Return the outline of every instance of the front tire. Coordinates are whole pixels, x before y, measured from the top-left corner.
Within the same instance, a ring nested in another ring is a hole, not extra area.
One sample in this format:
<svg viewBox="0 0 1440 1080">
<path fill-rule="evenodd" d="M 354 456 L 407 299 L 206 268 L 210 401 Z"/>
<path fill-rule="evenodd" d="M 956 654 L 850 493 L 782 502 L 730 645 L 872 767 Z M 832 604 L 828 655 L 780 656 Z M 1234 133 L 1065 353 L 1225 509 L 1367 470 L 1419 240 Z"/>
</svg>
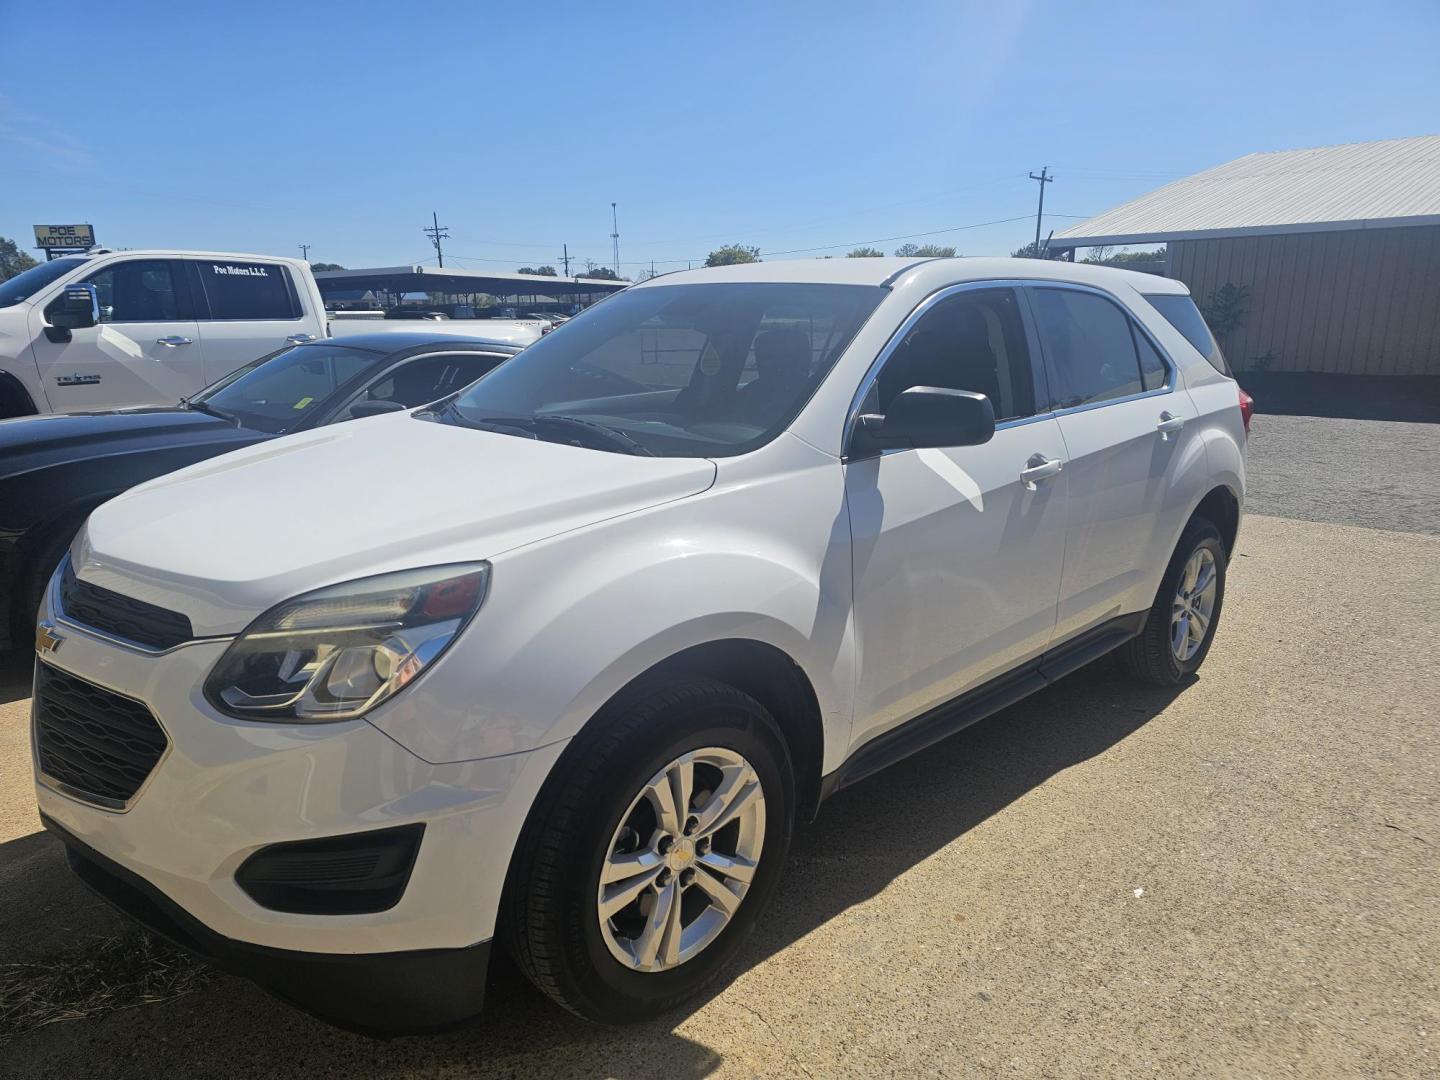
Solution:
<svg viewBox="0 0 1440 1080">
<path fill-rule="evenodd" d="M 572 744 L 542 791 L 512 863 L 502 927 L 508 949 L 531 981 L 556 1002 L 583 1017 L 608 1024 L 654 1017 L 691 997 L 719 974 L 753 928 L 776 885 L 789 844 L 794 812 L 794 780 L 785 743 L 772 717 L 758 701 L 727 684 L 697 677 L 642 689 L 616 700 Z"/>
<path fill-rule="evenodd" d="M 1197 517 L 1188 524 L 1171 559 L 1141 633 L 1117 651 L 1121 662 L 1137 680 L 1155 685 L 1174 687 L 1187 679 L 1201 666 L 1212 644 L 1221 613 L 1224 598 L 1227 556 L 1221 536 L 1213 522 Z"/>
</svg>

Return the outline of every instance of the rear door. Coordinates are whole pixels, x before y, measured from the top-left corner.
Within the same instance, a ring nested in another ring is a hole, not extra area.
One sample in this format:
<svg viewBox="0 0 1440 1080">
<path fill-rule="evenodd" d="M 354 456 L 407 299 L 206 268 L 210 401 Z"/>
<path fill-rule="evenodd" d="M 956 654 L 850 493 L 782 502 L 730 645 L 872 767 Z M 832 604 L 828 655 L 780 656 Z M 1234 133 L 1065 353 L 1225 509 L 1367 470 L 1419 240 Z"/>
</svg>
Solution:
<svg viewBox="0 0 1440 1080">
<path fill-rule="evenodd" d="M 161 258 L 111 259 L 80 280 L 96 286 L 101 310 L 100 325 L 70 331 L 68 341 L 52 341 L 46 334 L 49 306 L 32 310 L 30 317 L 33 350 L 48 398 L 57 412 L 152 404 L 172 404 L 207 385 L 198 339 L 198 328 L 181 261 Z"/>
<path fill-rule="evenodd" d="M 199 330 L 208 382 L 213 382 L 265 354 L 289 344 L 313 340 L 298 289 L 288 267 L 281 263 L 247 259 L 187 259 L 199 314 Z"/>
<path fill-rule="evenodd" d="M 1168 548 L 1192 505 L 1193 478 L 1203 472 L 1204 452 L 1192 424 L 1194 408 L 1178 379 L 1175 366 L 1127 309 L 1113 297 L 1098 290 L 1056 283 L 1028 287 L 1043 349 L 1051 399 L 1068 454 L 1066 472 L 1069 479 L 1065 553 L 1055 640 L 1059 642 L 1113 617 L 1147 610 L 1170 553 Z"/>
</svg>

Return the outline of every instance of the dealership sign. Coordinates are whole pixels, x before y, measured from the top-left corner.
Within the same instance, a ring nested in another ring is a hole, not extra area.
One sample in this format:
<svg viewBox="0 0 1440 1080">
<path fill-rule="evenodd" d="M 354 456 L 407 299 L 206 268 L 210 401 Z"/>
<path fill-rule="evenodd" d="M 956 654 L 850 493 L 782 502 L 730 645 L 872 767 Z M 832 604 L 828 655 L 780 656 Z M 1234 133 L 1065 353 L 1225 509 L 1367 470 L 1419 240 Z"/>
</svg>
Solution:
<svg viewBox="0 0 1440 1080">
<path fill-rule="evenodd" d="M 34 231 L 37 247 L 49 251 L 85 251 L 95 245 L 93 225 L 87 224 L 71 224 L 69 225 L 34 225 Z"/>
</svg>

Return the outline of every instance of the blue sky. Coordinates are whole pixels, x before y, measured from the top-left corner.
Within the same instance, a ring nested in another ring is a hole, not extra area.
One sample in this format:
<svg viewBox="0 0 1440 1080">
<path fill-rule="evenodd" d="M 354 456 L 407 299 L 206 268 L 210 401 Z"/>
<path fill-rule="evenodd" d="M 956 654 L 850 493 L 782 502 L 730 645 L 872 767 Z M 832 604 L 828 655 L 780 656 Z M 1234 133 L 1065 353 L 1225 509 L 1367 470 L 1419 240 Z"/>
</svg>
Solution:
<svg viewBox="0 0 1440 1080">
<path fill-rule="evenodd" d="M 770 257 L 838 254 L 863 241 L 891 251 L 906 235 L 1034 214 L 1036 186 L 1025 174 L 1048 164 L 1057 178 L 1045 197 L 1056 229 L 1174 179 L 1249 152 L 1440 132 L 1440 2 L 1371 5 L 1306 2 L 988 3 L 438 3 L 46 3 L 0 0 L 0 233 L 30 244 L 33 223 L 91 221 L 106 246 L 206 248 L 294 255 L 308 241 L 312 258 L 362 267 L 433 259 L 422 229 L 434 208 L 451 230 L 446 263 L 485 270 L 557 262 L 563 242 L 577 258 L 610 263 L 610 201 L 618 201 L 626 276 L 642 265 L 670 270 L 728 241 L 759 245 Z M 962 254 L 1004 254 L 1032 236 L 1034 218 L 914 238 L 956 245 Z"/>
</svg>

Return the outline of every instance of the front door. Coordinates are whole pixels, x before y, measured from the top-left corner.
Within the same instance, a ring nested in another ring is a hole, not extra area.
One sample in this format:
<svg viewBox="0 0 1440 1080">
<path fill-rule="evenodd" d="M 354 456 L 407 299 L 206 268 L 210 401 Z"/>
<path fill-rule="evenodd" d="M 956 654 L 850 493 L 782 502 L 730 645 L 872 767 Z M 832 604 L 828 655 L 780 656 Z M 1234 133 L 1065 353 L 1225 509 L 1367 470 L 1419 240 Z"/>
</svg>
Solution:
<svg viewBox="0 0 1440 1080">
<path fill-rule="evenodd" d="M 173 404 L 206 385 L 197 325 L 177 260 L 142 258 L 111 261 L 82 280 L 97 287 L 102 318 L 98 326 L 70 331 L 68 341 L 52 341 L 46 334 L 47 310 L 32 309 L 30 330 L 35 358 L 49 399 L 56 412 L 151 404 Z"/>
<path fill-rule="evenodd" d="M 987 444 L 957 448 L 890 451 L 846 464 L 846 491 L 853 538 L 854 612 L 859 659 L 852 748 L 1042 653 L 1052 638 L 1063 556 L 1066 491 L 1065 448 L 1056 420 L 1038 405 L 1037 373 L 1016 290 L 962 287 L 934 301 L 904 333 L 869 392 L 862 411 L 882 413 L 896 394 L 915 385 L 971 390 L 990 396 L 999 426 Z"/>
</svg>

